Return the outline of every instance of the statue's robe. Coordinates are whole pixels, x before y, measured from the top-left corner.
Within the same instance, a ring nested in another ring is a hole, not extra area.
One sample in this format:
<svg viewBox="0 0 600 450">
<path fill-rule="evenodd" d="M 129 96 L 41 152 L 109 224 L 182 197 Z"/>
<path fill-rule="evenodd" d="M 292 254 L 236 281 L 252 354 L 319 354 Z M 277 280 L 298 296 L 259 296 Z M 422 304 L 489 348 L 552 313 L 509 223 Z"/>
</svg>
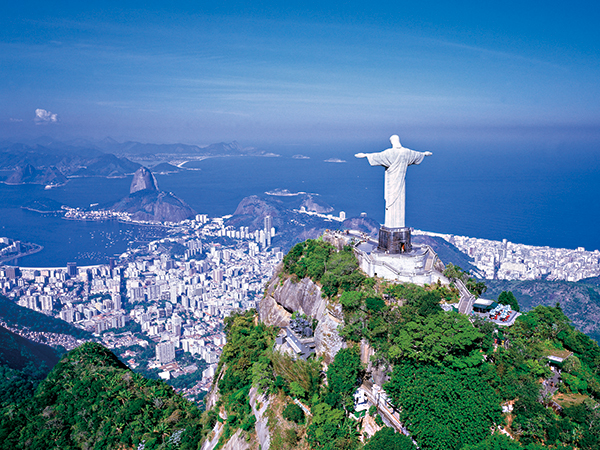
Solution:
<svg viewBox="0 0 600 450">
<path fill-rule="evenodd" d="M 414 164 L 419 164 L 423 161 L 425 154 L 421 152 L 414 151 L 400 146 L 388 149 L 378 153 L 374 153 L 366 154 L 370 165 L 375 166 L 379 165 L 385 167 L 385 200 L 386 204 L 385 223 L 384 225 L 389 228 L 396 228 L 405 227 L 405 178 L 407 167 Z"/>
</svg>

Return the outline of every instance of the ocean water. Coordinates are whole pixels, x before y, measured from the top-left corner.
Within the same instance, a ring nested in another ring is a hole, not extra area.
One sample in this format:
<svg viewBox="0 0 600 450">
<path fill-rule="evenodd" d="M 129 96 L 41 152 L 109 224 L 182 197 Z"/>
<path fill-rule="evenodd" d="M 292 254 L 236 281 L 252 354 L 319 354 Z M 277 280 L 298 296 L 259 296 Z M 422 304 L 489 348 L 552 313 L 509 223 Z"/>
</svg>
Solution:
<svg viewBox="0 0 600 450">
<path fill-rule="evenodd" d="M 584 247 L 588 250 L 600 249 L 600 156 L 595 145 L 572 147 L 495 146 L 489 144 L 467 147 L 432 146 L 416 150 L 432 150 L 434 155 L 426 158 L 421 165 L 408 167 L 407 177 L 407 226 L 424 230 L 499 240 L 505 238 L 513 242 L 534 245 L 569 248 Z M 326 148 L 297 146 L 293 148 L 272 146 L 269 150 L 282 156 L 276 157 L 240 157 L 212 158 L 187 164 L 194 169 L 171 175 L 157 175 L 159 188 L 172 192 L 190 204 L 196 211 L 214 216 L 231 215 L 244 197 L 276 189 L 314 193 L 335 208 L 335 214 L 345 210 L 348 218 L 364 212 L 381 223 L 384 218 L 383 182 L 384 168 L 369 166 L 367 160 L 354 158 L 356 151 L 377 151 L 381 149 L 358 144 L 353 147 Z M 23 210 L 19 207 L 36 198 L 50 198 L 74 207 L 85 207 L 94 203 L 107 204 L 127 195 L 131 177 L 118 179 L 86 178 L 72 179 L 63 187 L 47 190 L 40 186 L 0 186 L 0 235 L 45 245 L 43 252 L 20 259 L 22 266 L 61 266 L 74 259 L 81 265 L 106 262 L 109 256 L 123 252 L 130 241 L 147 239 L 160 235 L 160 230 L 116 223 L 75 222 Z M 306 155 L 308 159 L 292 158 L 294 154 Z M 338 159 L 344 162 L 325 162 L 329 159 Z"/>
</svg>

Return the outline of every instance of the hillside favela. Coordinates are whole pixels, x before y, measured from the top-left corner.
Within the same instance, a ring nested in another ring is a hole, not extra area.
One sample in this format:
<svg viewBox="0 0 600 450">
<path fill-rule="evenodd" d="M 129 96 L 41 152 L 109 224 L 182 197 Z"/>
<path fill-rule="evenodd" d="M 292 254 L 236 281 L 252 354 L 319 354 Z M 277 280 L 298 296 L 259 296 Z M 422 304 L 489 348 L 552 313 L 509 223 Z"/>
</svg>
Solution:
<svg viewBox="0 0 600 450">
<path fill-rule="evenodd" d="M 600 450 L 600 122 L 599 8 L 550 1 L 542 5 L 526 0 L 517 4 L 313 2 L 122 2 L 51 4 L 27 0 L 4 5 L 0 14 L 0 450 Z"/>
</svg>

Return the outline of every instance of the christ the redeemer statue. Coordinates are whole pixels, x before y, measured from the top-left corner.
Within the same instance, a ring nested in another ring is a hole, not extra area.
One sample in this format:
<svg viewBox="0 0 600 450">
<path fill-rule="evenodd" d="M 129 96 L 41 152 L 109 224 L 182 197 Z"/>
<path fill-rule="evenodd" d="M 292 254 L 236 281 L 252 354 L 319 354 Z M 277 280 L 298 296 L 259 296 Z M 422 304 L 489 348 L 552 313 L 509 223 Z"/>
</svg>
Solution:
<svg viewBox="0 0 600 450">
<path fill-rule="evenodd" d="M 405 178 L 407 167 L 413 164 L 419 164 L 423 161 L 424 157 L 432 155 L 432 152 L 418 152 L 402 147 L 400 143 L 399 136 L 394 135 L 389 138 L 393 147 L 378 153 L 358 153 L 354 156 L 358 158 L 367 158 L 371 166 L 379 165 L 385 167 L 385 200 L 386 204 L 385 221 L 384 226 L 388 228 L 405 228 Z"/>
</svg>

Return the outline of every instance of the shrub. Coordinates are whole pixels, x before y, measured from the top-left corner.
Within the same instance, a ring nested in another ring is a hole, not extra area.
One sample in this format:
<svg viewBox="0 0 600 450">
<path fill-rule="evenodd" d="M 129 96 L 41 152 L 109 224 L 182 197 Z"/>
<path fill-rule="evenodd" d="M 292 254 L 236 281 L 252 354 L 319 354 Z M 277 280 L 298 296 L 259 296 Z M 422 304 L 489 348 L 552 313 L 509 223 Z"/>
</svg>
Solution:
<svg viewBox="0 0 600 450">
<path fill-rule="evenodd" d="M 385 307 L 385 302 L 380 298 L 375 297 L 371 297 L 366 299 L 366 305 L 367 309 L 373 312 L 377 312 L 381 311 L 382 308 Z"/>
<path fill-rule="evenodd" d="M 292 403 L 287 405 L 283 412 L 283 417 L 287 420 L 297 423 L 303 423 L 305 417 L 304 413 L 300 407 L 294 403 Z"/>
</svg>

